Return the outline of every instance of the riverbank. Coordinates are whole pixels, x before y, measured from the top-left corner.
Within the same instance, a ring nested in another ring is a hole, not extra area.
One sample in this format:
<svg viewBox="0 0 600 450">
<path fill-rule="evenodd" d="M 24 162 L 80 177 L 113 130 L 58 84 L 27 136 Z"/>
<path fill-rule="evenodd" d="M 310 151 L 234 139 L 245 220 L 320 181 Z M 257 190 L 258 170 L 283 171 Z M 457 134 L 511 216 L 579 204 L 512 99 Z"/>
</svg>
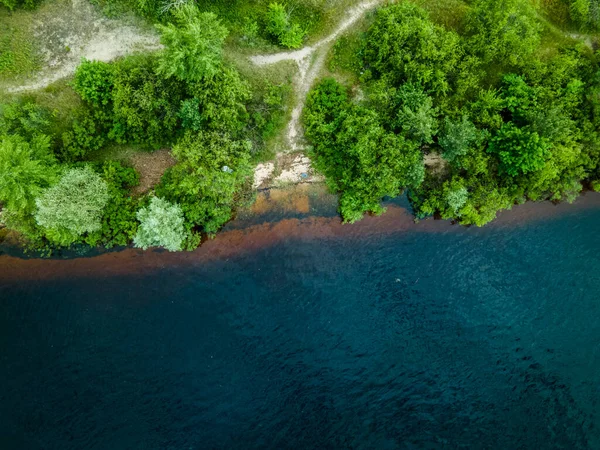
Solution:
<svg viewBox="0 0 600 450">
<path fill-rule="evenodd" d="M 369 216 L 354 224 L 343 224 L 337 212 L 337 197 L 327 192 L 323 185 L 300 184 L 281 189 L 275 189 L 259 192 L 252 206 L 242 211 L 213 239 L 209 239 L 193 252 L 169 252 L 159 249 L 145 251 L 138 249 L 126 248 L 86 257 L 75 257 L 71 254 L 69 259 L 55 259 L 23 258 L 10 252 L 7 247 L 0 249 L 0 281 L 30 280 L 58 278 L 87 277 L 101 278 L 125 275 L 139 275 L 162 270 L 175 270 L 181 267 L 192 266 L 218 260 L 226 260 L 237 255 L 253 252 L 287 241 L 297 240 L 363 238 L 382 237 L 405 232 L 432 233 L 485 233 L 488 228 L 534 226 L 537 222 L 562 216 L 579 214 L 583 211 L 600 208 L 600 193 L 589 192 L 583 195 L 572 204 L 544 202 L 519 205 L 508 211 L 501 212 L 495 221 L 483 228 L 468 228 L 446 221 L 430 218 L 415 223 L 408 201 L 403 197 L 386 203 L 387 212 L 380 216 Z"/>
</svg>

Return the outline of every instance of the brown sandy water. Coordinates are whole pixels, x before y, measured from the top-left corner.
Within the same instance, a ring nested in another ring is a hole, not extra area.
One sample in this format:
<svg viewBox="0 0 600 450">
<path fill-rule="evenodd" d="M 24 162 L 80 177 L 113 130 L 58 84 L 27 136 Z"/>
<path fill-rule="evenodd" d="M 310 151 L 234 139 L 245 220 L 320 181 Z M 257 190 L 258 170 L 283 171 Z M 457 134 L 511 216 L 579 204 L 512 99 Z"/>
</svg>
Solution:
<svg viewBox="0 0 600 450">
<path fill-rule="evenodd" d="M 100 278 L 121 275 L 142 274 L 167 268 L 174 269 L 216 260 L 226 260 L 239 254 L 260 250 L 287 240 L 308 240 L 338 238 L 370 238 L 404 232 L 441 233 L 452 233 L 465 228 L 447 221 L 428 219 L 415 223 L 414 217 L 408 209 L 408 203 L 402 200 L 388 203 L 386 213 L 380 216 L 368 216 L 354 224 L 343 224 L 336 212 L 336 197 L 325 190 L 324 186 L 304 184 L 285 189 L 275 189 L 260 192 L 252 206 L 247 210 L 243 211 L 214 238 L 203 243 L 201 247 L 191 252 L 178 252 L 172 253 L 158 249 L 146 251 L 130 248 L 89 257 L 62 259 L 23 258 L 0 254 L 0 281 L 35 280 L 59 278 L 92 277 Z M 549 202 L 531 203 L 515 206 L 512 210 L 499 212 L 497 220 L 485 226 L 490 228 L 528 226 L 538 221 L 593 208 L 600 208 L 600 194 L 588 192 L 572 204 L 561 203 L 556 205 Z"/>
</svg>

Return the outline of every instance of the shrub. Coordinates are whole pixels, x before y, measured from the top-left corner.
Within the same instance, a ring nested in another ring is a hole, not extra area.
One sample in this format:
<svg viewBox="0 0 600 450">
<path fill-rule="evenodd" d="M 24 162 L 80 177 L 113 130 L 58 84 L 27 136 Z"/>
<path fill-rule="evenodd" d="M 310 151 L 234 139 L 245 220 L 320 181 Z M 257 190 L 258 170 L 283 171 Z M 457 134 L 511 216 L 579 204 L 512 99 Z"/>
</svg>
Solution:
<svg viewBox="0 0 600 450">
<path fill-rule="evenodd" d="M 178 112 L 186 89 L 185 84 L 180 82 L 176 79 L 167 80 L 156 74 L 154 57 L 141 55 L 126 58 L 117 63 L 114 70 L 114 86 L 112 96 L 113 101 L 112 118 L 112 127 L 107 137 L 121 143 L 134 143 L 145 144 L 154 149 L 171 142 L 175 135 L 179 123 Z"/>
<path fill-rule="evenodd" d="M 376 20 L 367 33 L 366 43 L 364 51 L 364 62 L 366 74 L 385 79 L 394 86 L 407 82 L 422 86 L 426 91 L 445 95 L 450 89 L 450 81 L 455 75 L 463 51 L 461 47 L 458 35 L 434 24 L 424 10 L 410 3 L 404 2 L 378 10 Z"/>
<path fill-rule="evenodd" d="M 472 145 L 476 144 L 481 141 L 482 135 L 477 129 L 469 120 L 467 116 L 463 116 L 460 121 L 453 121 L 446 117 L 444 122 L 443 133 L 439 139 L 439 144 L 443 150 L 443 157 L 449 162 L 454 162 L 458 158 L 466 155 Z"/>
<path fill-rule="evenodd" d="M 157 189 L 157 194 L 181 206 L 189 229 L 196 227 L 209 234 L 213 234 L 230 219 L 235 205 L 236 196 L 242 187 L 249 179 L 251 174 L 250 159 L 251 145 L 249 141 L 236 140 L 227 135 L 216 132 L 201 131 L 197 133 L 188 132 L 184 137 L 173 149 L 173 154 L 179 162 L 164 175 L 161 184 Z"/>
<path fill-rule="evenodd" d="M 84 234 L 100 230 L 102 213 L 109 199 L 109 195 L 107 183 L 87 166 L 82 168 L 76 168 L 65 171 L 57 184 L 43 191 L 36 201 L 37 210 L 35 214 L 35 218 L 39 226 L 43 227 L 49 240 L 60 245 L 69 245 L 77 240 Z"/>
<path fill-rule="evenodd" d="M 93 151 L 98 150 L 103 146 L 105 142 L 102 127 L 98 125 L 96 121 L 88 112 L 73 121 L 72 129 L 62 134 L 62 147 L 60 151 L 60 155 L 63 160 L 71 162 L 81 160 L 89 153 Z"/>
<path fill-rule="evenodd" d="M 515 176 L 539 170 L 545 165 L 546 158 L 549 154 L 550 144 L 545 138 L 541 138 L 537 133 L 526 128 L 518 128 L 512 122 L 508 122 L 491 138 L 488 150 L 489 152 L 497 155 L 501 163 L 501 171 L 511 176 Z"/>
<path fill-rule="evenodd" d="M 90 61 L 84 58 L 81 62 L 76 71 L 73 83 L 73 88 L 81 97 L 85 101 L 96 107 L 104 107 L 110 104 L 112 99 L 112 92 L 114 85 L 114 66 L 105 62 L 97 61 Z"/>
<path fill-rule="evenodd" d="M 172 204 L 165 200 L 157 197 L 153 197 L 150 202 L 149 206 L 138 211 L 137 217 L 140 222 L 137 232 L 134 238 L 134 245 L 145 250 L 150 247 L 160 246 L 165 248 L 170 251 L 176 251 L 181 250 L 183 242 L 186 236 L 184 225 L 184 219 L 182 209 L 176 204 Z"/>
<path fill-rule="evenodd" d="M 304 118 L 307 130 L 306 136 L 314 145 L 313 160 L 317 169 L 324 173 L 331 188 L 340 193 L 340 211 L 346 223 L 360 220 L 366 211 L 378 214 L 383 212 L 380 202 L 384 196 L 396 196 L 404 187 L 416 187 L 422 182 L 424 175 L 422 156 L 417 144 L 384 129 L 376 112 L 347 102 L 345 89 L 332 79 L 324 81 L 310 93 Z"/>
<path fill-rule="evenodd" d="M 50 139 L 44 135 L 35 136 L 30 143 L 18 135 L 0 136 L 0 200 L 6 208 L 15 212 L 31 213 L 35 207 L 35 198 L 56 179 L 57 172 L 54 158 L 50 152 Z"/>
<path fill-rule="evenodd" d="M 118 246 L 124 246 L 130 243 L 137 232 L 138 222 L 136 215 L 139 205 L 139 201 L 130 195 L 128 189 L 139 184 L 139 175 L 133 168 L 124 166 L 118 161 L 108 161 L 101 164 L 98 169 L 103 179 L 107 182 L 110 198 L 103 212 L 100 229 L 88 235 L 85 240 L 89 245 L 101 244 L 107 248 Z"/>
<path fill-rule="evenodd" d="M 17 101 L 6 104 L 0 104 L 0 133 L 15 135 L 19 135 L 29 140 L 37 135 L 44 134 L 49 134 L 51 113 L 46 109 L 33 102 L 27 101 Z"/>
<path fill-rule="evenodd" d="M 174 76 L 183 81 L 196 81 L 216 75 L 220 70 L 222 59 L 222 49 L 223 43 L 228 34 L 227 30 L 217 18 L 216 14 L 208 13 L 200 13 L 194 3 L 188 2 L 176 9 L 174 13 L 175 22 L 164 25 L 156 25 L 161 35 L 161 42 L 165 47 L 159 58 L 157 69 L 158 74 L 167 78 Z"/>
<path fill-rule="evenodd" d="M 540 43 L 540 34 L 541 28 L 530 2 L 526 0 L 476 0 L 466 18 L 466 28 L 469 38 L 467 48 L 488 62 L 493 62 L 517 66 L 522 65 L 531 58 Z"/>
<path fill-rule="evenodd" d="M 289 48 L 298 48 L 302 46 L 304 36 L 306 35 L 306 30 L 302 29 L 299 25 L 290 23 L 289 18 L 284 6 L 278 3 L 271 3 L 268 7 L 266 17 L 267 27 L 266 25 L 267 32 L 277 38 L 280 45 Z"/>
</svg>

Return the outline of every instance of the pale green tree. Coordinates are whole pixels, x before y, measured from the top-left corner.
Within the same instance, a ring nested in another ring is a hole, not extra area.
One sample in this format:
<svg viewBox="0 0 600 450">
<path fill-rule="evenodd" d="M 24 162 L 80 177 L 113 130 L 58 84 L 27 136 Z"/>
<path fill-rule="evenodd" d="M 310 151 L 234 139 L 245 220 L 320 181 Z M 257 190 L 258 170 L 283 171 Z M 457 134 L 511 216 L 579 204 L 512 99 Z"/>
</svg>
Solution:
<svg viewBox="0 0 600 450">
<path fill-rule="evenodd" d="M 150 202 L 149 206 L 141 209 L 137 212 L 137 217 L 140 222 L 134 241 L 136 247 L 145 249 L 158 246 L 163 247 L 170 251 L 176 251 L 181 250 L 183 242 L 186 236 L 184 225 L 184 218 L 182 208 L 177 204 L 173 204 L 164 199 L 157 197 L 153 197 Z"/>
<path fill-rule="evenodd" d="M 57 184 L 43 191 L 41 195 L 36 200 L 37 211 L 35 215 L 36 222 L 45 230 L 48 239 L 60 245 L 68 245 L 74 242 L 83 234 L 98 231 L 101 227 L 102 213 L 109 199 L 108 185 L 102 178 L 88 167 L 70 169 L 64 172 Z"/>
</svg>

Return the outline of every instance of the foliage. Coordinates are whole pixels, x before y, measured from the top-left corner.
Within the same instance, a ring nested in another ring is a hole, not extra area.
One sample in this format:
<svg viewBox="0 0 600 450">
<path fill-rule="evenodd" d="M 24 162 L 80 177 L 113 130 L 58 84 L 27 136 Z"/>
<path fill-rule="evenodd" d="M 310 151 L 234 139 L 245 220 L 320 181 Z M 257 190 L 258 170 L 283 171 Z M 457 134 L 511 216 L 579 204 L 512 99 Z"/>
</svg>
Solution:
<svg viewBox="0 0 600 450">
<path fill-rule="evenodd" d="M 160 246 L 165 248 L 170 251 L 176 251 L 181 250 L 183 242 L 185 238 L 184 219 L 182 209 L 176 204 L 172 204 L 165 200 L 157 197 L 153 197 L 150 202 L 149 206 L 141 209 L 137 212 L 137 217 L 140 222 L 137 232 L 134 238 L 134 245 L 145 250 L 150 247 Z"/>
<path fill-rule="evenodd" d="M 458 157 L 465 156 L 468 152 L 472 145 L 478 145 L 483 137 L 483 133 L 479 132 L 473 123 L 469 121 L 468 117 L 465 115 L 458 121 L 446 117 L 444 121 L 443 133 L 439 139 L 439 144 L 443 151 L 443 157 L 449 162 L 454 162 Z"/>
<path fill-rule="evenodd" d="M 219 72 L 222 59 L 222 46 L 228 32 L 218 19 L 216 15 L 211 13 L 200 13 L 194 3 L 188 1 L 174 11 L 174 22 L 166 25 L 156 25 L 161 35 L 161 42 L 165 47 L 160 56 L 157 67 L 157 73 L 166 78 L 175 77 L 182 81 L 198 81 L 206 77 L 213 77 Z"/>
<path fill-rule="evenodd" d="M 35 216 L 38 225 L 44 228 L 48 239 L 57 244 L 66 246 L 71 244 L 84 234 L 96 231 L 101 228 L 101 221 L 102 213 L 109 199 L 108 187 L 106 182 L 101 177 L 87 167 L 69 169 L 64 172 L 57 184 L 44 190 L 36 200 L 37 209 Z"/>
<path fill-rule="evenodd" d="M 51 114 L 48 110 L 31 101 L 15 101 L 15 102 L 4 104 L 0 104 L 0 133 L 12 135 L 19 135 L 29 140 L 38 135 L 49 133 L 50 119 Z"/>
<path fill-rule="evenodd" d="M 108 137 L 120 143 L 143 143 L 153 148 L 157 148 L 168 143 L 174 137 L 178 124 L 178 112 L 185 90 L 185 85 L 173 79 L 167 80 L 156 74 L 154 59 L 150 56 L 133 56 L 120 61 L 114 68 L 114 87 L 112 93 L 113 109 L 106 114 L 112 117 L 112 125 Z"/>
<path fill-rule="evenodd" d="M 136 234 L 138 227 L 138 223 L 136 215 L 140 201 L 129 194 L 129 189 L 139 184 L 139 176 L 133 168 L 124 166 L 118 161 L 107 161 L 99 166 L 98 170 L 108 186 L 108 191 L 110 198 L 103 212 L 100 229 L 88 235 L 86 241 L 89 245 L 101 244 L 107 248 L 117 246 L 124 246 L 130 243 Z"/>
<path fill-rule="evenodd" d="M 407 82 L 422 86 L 427 91 L 444 94 L 450 90 L 450 84 L 463 52 L 457 35 L 434 24 L 425 11 L 410 3 L 404 2 L 378 10 L 376 21 L 368 31 L 364 53 L 364 61 L 368 76 L 383 78 L 392 86 Z"/>
<path fill-rule="evenodd" d="M 238 192 L 249 179 L 251 172 L 249 163 L 251 147 L 250 142 L 232 139 L 229 135 L 213 131 L 201 131 L 197 133 L 187 132 L 184 137 L 173 149 L 173 154 L 179 163 L 168 170 L 157 190 L 157 194 L 173 203 L 178 203 L 182 208 L 188 230 L 199 228 L 206 233 L 213 234 L 226 222 L 231 218 Z"/>
<path fill-rule="evenodd" d="M 540 35 L 541 27 L 535 16 L 535 12 L 528 0 L 475 0 L 467 16 L 466 23 L 466 29 L 469 36 L 467 48 L 487 62 L 492 62 L 517 66 L 523 64 L 532 57 L 540 43 Z"/>
<path fill-rule="evenodd" d="M 28 213 L 32 212 L 35 206 L 35 198 L 55 180 L 57 174 L 54 159 L 49 150 L 50 146 L 49 138 L 44 135 L 38 135 L 29 142 L 17 135 L 0 136 L 0 200 L 6 208 L 15 212 L 21 212 Z"/>
<path fill-rule="evenodd" d="M 597 0 L 566 0 L 569 4 L 569 13 L 570 17 L 579 27 L 585 31 L 597 31 L 600 24 L 600 2 Z"/>
<path fill-rule="evenodd" d="M 76 70 L 73 82 L 73 88 L 81 97 L 85 101 L 96 107 L 103 107 L 109 105 L 112 100 L 112 92 L 114 85 L 114 65 L 99 61 L 90 61 L 84 58 Z"/>
<path fill-rule="evenodd" d="M 12 11 L 17 8 L 32 9 L 38 6 L 41 2 L 41 0 L 0 0 L 0 4 Z"/>
<path fill-rule="evenodd" d="M 501 171 L 511 176 L 515 176 L 539 170 L 542 168 L 548 155 L 550 147 L 550 143 L 544 138 L 540 137 L 537 133 L 526 128 L 520 128 L 510 122 L 503 125 L 496 135 L 491 138 L 489 145 L 488 152 L 497 154 L 501 163 Z"/>
<path fill-rule="evenodd" d="M 324 173 L 330 186 L 340 193 L 340 211 L 345 222 L 354 222 L 362 217 L 365 212 L 379 213 L 383 212 L 380 202 L 384 196 L 396 196 L 403 187 L 419 186 L 423 178 L 424 172 L 422 156 L 415 144 L 398 135 L 387 131 L 381 126 L 377 112 L 349 103 L 344 88 L 332 79 L 326 79 L 309 94 L 305 116 L 307 136 L 315 145 L 313 153 L 316 168 Z"/>
<path fill-rule="evenodd" d="M 271 3 L 268 7 L 266 15 L 266 20 L 267 24 L 266 28 L 269 33 L 278 39 L 279 44 L 288 48 L 298 48 L 302 46 L 304 36 L 308 33 L 296 23 L 290 23 L 289 15 L 286 11 L 284 6 L 278 3 Z"/>
<path fill-rule="evenodd" d="M 198 127 L 224 132 L 237 133 L 244 127 L 248 119 L 245 104 L 251 97 L 249 84 L 240 78 L 239 74 L 234 68 L 224 67 L 213 77 L 204 79 L 199 82 L 192 84 L 189 88 L 189 92 L 194 95 L 195 102 L 191 106 L 197 105 L 199 114 Z"/>
<path fill-rule="evenodd" d="M 60 154 L 62 160 L 71 162 L 80 160 L 92 151 L 99 150 L 104 144 L 106 139 L 102 133 L 102 129 L 94 118 L 89 113 L 85 113 L 73 121 L 72 128 L 68 131 L 62 134 L 62 146 Z"/>
</svg>

